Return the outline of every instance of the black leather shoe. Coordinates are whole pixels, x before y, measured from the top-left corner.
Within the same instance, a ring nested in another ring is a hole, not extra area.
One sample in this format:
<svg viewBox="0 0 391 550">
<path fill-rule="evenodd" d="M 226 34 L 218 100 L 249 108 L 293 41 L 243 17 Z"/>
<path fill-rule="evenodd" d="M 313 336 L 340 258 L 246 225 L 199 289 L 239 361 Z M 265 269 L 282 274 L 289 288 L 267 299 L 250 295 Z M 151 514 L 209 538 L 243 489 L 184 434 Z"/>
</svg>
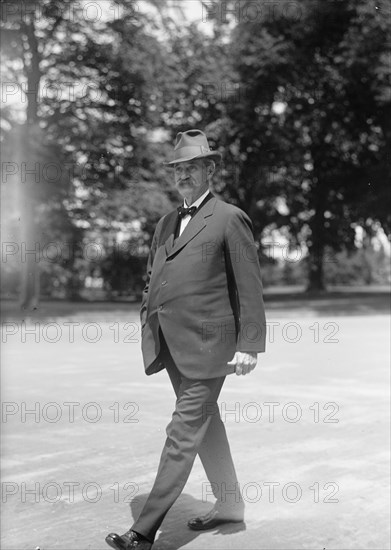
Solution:
<svg viewBox="0 0 391 550">
<path fill-rule="evenodd" d="M 144 539 L 141 539 L 137 533 L 131 530 L 129 530 L 124 534 L 120 536 L 115 533 L 110 533 L 105 539 L 108 545 L 117 550 L 150 550 L 152 546 L 152 543 Z"/>
<path fill-rule="evenodd" d="M 201 516 L 188 520 L 188 527 L 193 530 L 199 531 L 204 530 L 213 529 L 222 524 L 229 523 L 240 523 L 244 521 L 244 516 L 242 511 L 235 515 L 230 514 L 226 514 L 222 512 L 215 509 L 213 509 L 203 516 Z"/>
</svg>

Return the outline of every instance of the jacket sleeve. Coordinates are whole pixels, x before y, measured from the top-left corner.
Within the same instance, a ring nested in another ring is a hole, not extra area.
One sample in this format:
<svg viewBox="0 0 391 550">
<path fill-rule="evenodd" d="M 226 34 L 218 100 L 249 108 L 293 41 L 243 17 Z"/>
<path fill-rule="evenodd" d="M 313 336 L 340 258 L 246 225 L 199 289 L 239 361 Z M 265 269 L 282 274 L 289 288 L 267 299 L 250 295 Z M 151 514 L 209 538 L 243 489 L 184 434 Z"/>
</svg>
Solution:
<svg viewBox="0 0 391 550">
<path fill-rule="evenodd" d="M 144 328 L 146 322 L 147 310 L 147 301 L 149 289 L 149 285 L 151 277 L 153 264 L 154 259 L 157 247 L 159 230 L 160 226 L 160 222 L 158 222 L 153 236 L 147 263 L 146 281 L 145 286 L 143 290 L 142 297 L 140 312 L 141 330 Z"/>
<path fill-rule="evenodd" d="M 264 352 L 266 339 L 266 323 L 261 274 L 257 250 L 254 240 L 251 220 L 243 211 L 237 210 L 230 218 L 226 226 L 225 235 L 225 256 L 228 263 L 227 269 L 231 272 L 231 279 L 235 286 L 238 320 L 238 328 L 237 351 L 248 352 Z"/>
</svg>

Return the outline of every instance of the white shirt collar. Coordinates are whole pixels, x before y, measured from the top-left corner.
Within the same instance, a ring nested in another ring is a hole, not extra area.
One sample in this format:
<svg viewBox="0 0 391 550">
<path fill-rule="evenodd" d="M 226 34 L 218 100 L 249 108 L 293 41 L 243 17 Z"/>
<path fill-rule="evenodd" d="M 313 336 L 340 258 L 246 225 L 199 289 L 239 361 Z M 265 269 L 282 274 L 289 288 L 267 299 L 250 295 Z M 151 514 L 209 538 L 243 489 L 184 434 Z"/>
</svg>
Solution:
<svg viewBox="0 0 391 550">
<path fill-rule="evenodd" d="M 205 198 L 209 193 L 210 192 L 209 189 L 195 201 L 190 205 L 189 206 L 189 207 L 193 206 L 198 207 Z M 184 207 L 188 207 L 184 198 Z"/>
</svg>

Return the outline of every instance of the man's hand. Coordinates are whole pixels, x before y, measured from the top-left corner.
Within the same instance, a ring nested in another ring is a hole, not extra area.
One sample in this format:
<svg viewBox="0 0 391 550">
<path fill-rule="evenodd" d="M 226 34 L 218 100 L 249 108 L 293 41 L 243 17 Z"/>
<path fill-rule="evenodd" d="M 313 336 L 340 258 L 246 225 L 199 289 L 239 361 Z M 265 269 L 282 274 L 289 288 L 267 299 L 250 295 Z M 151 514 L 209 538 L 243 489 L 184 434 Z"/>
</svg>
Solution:
<svg viewBox="0 0 391 550">
<path fill-rule="evenodd" d="M 255 367 L 257 363 L 257 352 L 241 352 L 237 351 L 232 360 L 226 364 L 231 365 L 236 365 L 235 371 L 237 375 L 245 375 L 252 371 Z"/>
</svg>

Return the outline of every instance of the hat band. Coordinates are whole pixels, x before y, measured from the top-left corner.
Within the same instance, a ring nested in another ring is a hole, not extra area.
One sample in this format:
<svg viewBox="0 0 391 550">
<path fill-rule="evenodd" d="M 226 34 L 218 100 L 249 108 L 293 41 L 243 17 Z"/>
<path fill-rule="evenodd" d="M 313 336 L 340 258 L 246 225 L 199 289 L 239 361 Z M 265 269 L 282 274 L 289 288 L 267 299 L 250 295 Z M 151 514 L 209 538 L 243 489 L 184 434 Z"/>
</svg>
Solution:
<svg viewBox="0 0 391 550">
<path fill-rule="evenodd" d="M 176 160 L 182 158 L 187 158 L 204 154 L 208 153 L 211 151 L 209 149 L 203 146 L 186 146 L 179 148 L 174 151 L 174 160 Z"/>
</svg>

